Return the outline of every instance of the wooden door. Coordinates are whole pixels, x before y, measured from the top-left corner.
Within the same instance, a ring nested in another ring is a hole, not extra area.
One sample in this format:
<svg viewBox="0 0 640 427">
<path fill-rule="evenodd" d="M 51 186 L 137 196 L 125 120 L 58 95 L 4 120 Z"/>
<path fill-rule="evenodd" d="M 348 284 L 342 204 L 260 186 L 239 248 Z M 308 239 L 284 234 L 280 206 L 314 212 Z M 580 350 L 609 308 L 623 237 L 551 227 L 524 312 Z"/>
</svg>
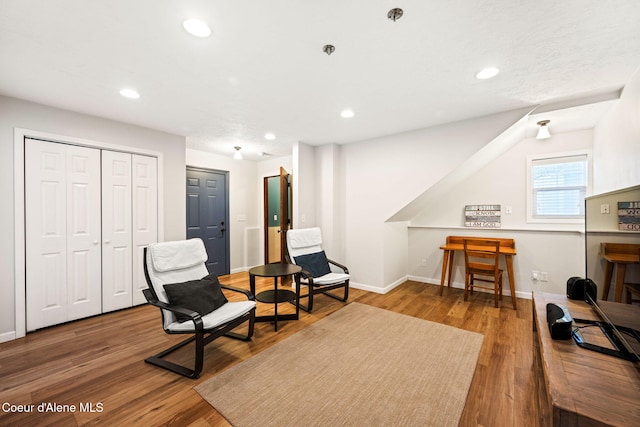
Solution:
<svg viewBox="0 0 640 427">
<path fill-rule="evenodd" d="M 28 139 L 25 142 L 25 221 L 26 255 L 26 310 L 28 331 L 100 313 L 101 309 L 100 184 L 100 150 Z"/>
<path fill-rule="evenodd" d="M 132 155 L 128 153 L 115 152 L 103 150 L 102 155 L 102 202 L 103 264 L 102 285 L 103 313 L 131 306 L 133 302 L 132 293 L 132 238 L 131 167 Z"/>
<path fill-rule="evenodd" d="M 287 250 L 286 239 L 286 231 L 291 228 L 291 203 L 292 195 L 291 190 L 290 175 L 284 168 L 280 167 L 280 256 L 281 262 L 285 262 Z"/>
<path fill-rule="evenodd" d="M 286 246 L 286 230 L 291 229 L 291 176 L 282 166 L 280 169 L 280 175 L 267 177 L 264 178 L 264 216 L 265 264 L 285 262 Z"/>
<path fill-rule="evenodd" d="M 186 228 L 187 238 L 201 238 L 204 242 L 208 257 L 206 265 L 208 271 L 217 275 L 230 274 L 229 226 L 228 221 L 229 216 L 228 205 L 228 181 L 226 172 L 194 168 L 187 168 L 186 211 L 187 221 Z"/>
</svg>

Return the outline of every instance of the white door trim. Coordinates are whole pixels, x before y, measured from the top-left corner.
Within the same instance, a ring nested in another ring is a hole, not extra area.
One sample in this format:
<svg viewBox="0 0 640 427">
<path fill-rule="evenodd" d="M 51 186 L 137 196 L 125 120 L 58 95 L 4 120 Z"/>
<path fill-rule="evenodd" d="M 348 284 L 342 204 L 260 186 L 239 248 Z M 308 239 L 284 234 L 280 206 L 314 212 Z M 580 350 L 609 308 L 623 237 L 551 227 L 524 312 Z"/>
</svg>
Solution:
<svg viewBox="0 0 640 427">
<path fill-rule="evenodd" d="M 25 236 L 25 203 L 24 192 L 25 188 L 24 175 L 24 163 L 25 159 L 24 146 L 24 138 L 30 138 L 82 146 L 156 157 L 158 161 L 158 241 L 164 240 L 163 160 L 163 153 L 156 151 L 96 141 L 87 139 L 49 133 L 21 128 L 14 128 L 14 266 L 15 334 L 14 339 L 24 337 L 26 333 L 26 294 L 25 289 L 26 283 L 25 272 L 26 264 L 25 251 L 26 247 Z"/>
</svg>

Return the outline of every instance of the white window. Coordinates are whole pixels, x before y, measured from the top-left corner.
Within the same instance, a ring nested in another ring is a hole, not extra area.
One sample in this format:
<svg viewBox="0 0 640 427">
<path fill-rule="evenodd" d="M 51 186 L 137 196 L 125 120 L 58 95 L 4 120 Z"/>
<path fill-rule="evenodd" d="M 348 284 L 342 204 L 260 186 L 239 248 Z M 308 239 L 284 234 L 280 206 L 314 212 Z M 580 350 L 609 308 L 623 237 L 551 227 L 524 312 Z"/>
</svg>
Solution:
<svg viewBox="0 0 640 427">
<path fill-rule="evenodd" d="M 584 222 L 585 199 L 589 186 L 589 156 L 586 152 L 557 155 L 528 157 L 528 222 Z"/>
</svg>

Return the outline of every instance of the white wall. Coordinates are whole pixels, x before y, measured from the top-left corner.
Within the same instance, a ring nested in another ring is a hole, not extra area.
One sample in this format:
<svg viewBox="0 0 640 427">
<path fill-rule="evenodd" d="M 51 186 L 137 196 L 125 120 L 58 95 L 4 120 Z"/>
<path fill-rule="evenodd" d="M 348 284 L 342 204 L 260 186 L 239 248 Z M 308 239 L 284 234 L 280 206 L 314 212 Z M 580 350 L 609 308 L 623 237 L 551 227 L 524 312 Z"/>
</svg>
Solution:
<svg viewBox="0 0 640 427">
<path fill-rule="evenodd" d="M 640 184 L 640 68 L 623 90 L 619 100 L 596 126 L 594 136 L 594 194 L 604 193 Z"/>
<path fill-rule="evenodd" d="M 516 242 L 517 255 L 514 260 L 516 291 L 520 297 L 529 297 L 532 290 L 564 294 L 567 279 L 572 276 L 584 276 L 584 224 L 551 224 L 527 223 L 526 202 L 527 155 L 550 154 L 592 149 L 592 129 L 553 135 L 551 139 L 540 141 L 533 138 L 525 139 L 458 185 L 442 199 L 433 200 L 433 208 L 424 212 L 413 220 L 410 235 L 409 275 L 415 279 L 431 283 L 440 283 L 442 254 L 438 247 L 444 243 L 447 235 L 462 235 L 513 238 Z M 465 204 L 502 204 L 501 230 L 481 230 L 465 228 L 463 210 Z M 463 280 L 463 259 L 459 256 L 455 263 L 454 279 L 461 287 Z M 548 282 L 534 281 L 531 277 L 532 270 L 548 272 Z M 506 205 L 512 207 L 512 215 L 504 215 Z M 422 265 L 422 259 L 426 259 L 426 265 Z M 429 227 L 426 231 L 419 226 Z"/>
<path fill-rule="evenodd" d="M 383 292 L 402 282 L 407 276 L 407 257 L 408 237 L 406 228 L 385 224 L 387 220 L 456 168 L 467 159 L 520 119 L 523 114 L 522 110 L 503 113 L 439 126 L 341 146 L 341 170 L 344 175 L 345 189 L 344 205 L 345 263 L 349 266 L 354 286 L 378 292 Z"/>
<path fill-rule="evenodd" d="M 0 96 L 0 190 L 5 199 L 0 208 L 0 231 L 3 238 L 0 242 L 0 293 L 0 341 L 11 339 L 16 327 L 15 321 L 14 292 L 16 276 L 14 270 L 14 249 L 18 241 L 24 242 L 23 235 L 14 235 L 14 129 L 19 128 L 94 141 L 100 143 L 117 145 L 158 152 L 163 154 L 164 224 L 164 238 L 168 240 L 185 238 L 185 209 L 174 209 L 177 205 L 184 206 L 185 194 L 184 177 L 185 141 L 184 137 L 100 118 L 11 98 Z"/>
<path fill-rule="evenodd" d="M 317 181 L 316 174 L 315 151 L 313 147 L 298 141 L 293 148 L 293 162 L 292 166 L 293 174 L 293 220 L 292 227 L 297 229 L 302 228 L 313 227 L 317 225 L 316 218 L 316 183 Z"/>
<path fill-rule="evenodd" d="M 514 272 L 517 297 L 531 298 L 531 291 L 537 291 L 563 294 L 566 290 L 566 281 L 571 276 L 584 276 L 584 237 L 582 233 L 572 231 L 547 233 L 534 230 L 487 230 L 451 228 L 439 228 L 411 227 L 409 233 L 409 266 L 411 279 L 433 284 L 439 284 L 442 270 L 443 253 L 439 246 L 444 244 L 448 235 L 476 236 L 515 239 L 517 254 L 514 258 Z M 452 275 L 454 287 L 464 288 L 464 261 L 461 253 L 455 255 Z M 531 270 L 548 272 L 548 282 L 535 281 L 531 279 Z M 504 295 L 510 295 L 505 262 L 501 258 L 501 267 L 505 270 Z M 425 266 L 421 265 L 423 259 Z"/>
<path fill-rule="evenodd" d="M 322 146 L 315 147 L 315 153 L 316 161 L 315 166 L 317 178 L 315 188 L 317 225 L 322 229 L 323 239 L 323 247 L 329 258 L 341 263 L 344 256 L 344 235 L 342 223 L 344 216 L 344 184 L 339 166 L 341 146 L 334 144 L 329 144 Z"/>
</svg>

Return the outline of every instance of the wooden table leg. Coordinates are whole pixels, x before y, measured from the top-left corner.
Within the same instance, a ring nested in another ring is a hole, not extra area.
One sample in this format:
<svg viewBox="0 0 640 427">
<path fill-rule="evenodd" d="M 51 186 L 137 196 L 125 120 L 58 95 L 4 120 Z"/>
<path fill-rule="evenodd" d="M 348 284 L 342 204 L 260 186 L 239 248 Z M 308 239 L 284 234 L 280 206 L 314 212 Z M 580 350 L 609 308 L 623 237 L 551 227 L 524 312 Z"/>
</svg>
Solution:
<svg viewBox="0 0 640 427">
<path fill-rule="evenodd" d="M 445 282 L 447 269 L 449 254 L 450 251 L 446 250 L 444 250 L 442 269 L 441 276 L 440 290 L 439 292 L 441 297 L 443 294 L 443 290 Z"/>
<path fill-rule="evenodd" d="M 514 310 L 517 310 L 516 298 L 515 287 L 515 282 L 513 266 L 513 257 L 510 255 L 505 255 L 505 260 L 506 260 L 509 283 L 512 301 Z"/>
<path fill-rule="evenodd" d="M 612 263 L 608 261 L 606 262 L 605 273 L 605 277 L 603 291 L 602 296 L 602 300 L 606 301 L 608 298 L 612 277 L 613 271 L 613 263 Z"/>
<path fill-rule="evenodd" d="M 622 302 L 622 297 L 624 285 L 624 281 L 626 270 L 626 264 L 622 263 L 616 263 L 616 271 L 615 294 L 615 302 Z"/>
<path fill-rule="evenodd" d="M 454 262 L 455 251 L 449 251 L 448 272 L 448 286 L 451 287 L 452 279 L 452 273 Z"/>
</svg>

